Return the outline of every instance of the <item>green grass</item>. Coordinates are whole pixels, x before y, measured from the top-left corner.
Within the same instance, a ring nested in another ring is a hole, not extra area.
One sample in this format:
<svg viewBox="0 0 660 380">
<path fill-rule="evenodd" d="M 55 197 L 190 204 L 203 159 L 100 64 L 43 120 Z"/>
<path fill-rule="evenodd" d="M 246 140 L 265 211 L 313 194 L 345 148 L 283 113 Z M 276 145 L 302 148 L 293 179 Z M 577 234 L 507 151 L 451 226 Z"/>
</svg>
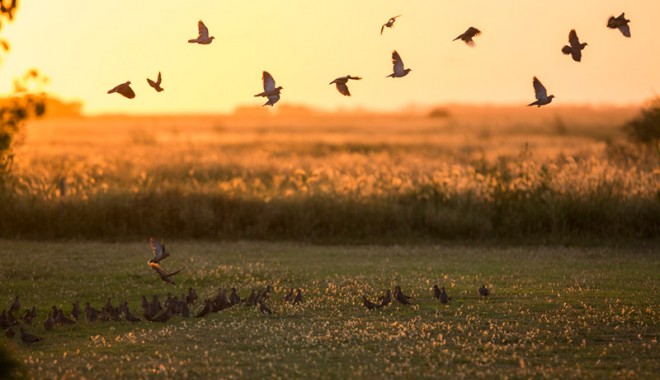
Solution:
<svg viewBox="0 0 660 380">
<path fill-rule="evenodd" d="M 145 266 L 150 254 L 148 242 L 115 244 L 95 243 L 39 243 L 20 241 L 0 241 L 0 276 L 2 308 L 7 307 L 15 294 L 20 294 L 24 307 L 38 306 L 38 324 L 27 330 L 45 337 L 44 342 L 29 346 L 1 337 L 0 342 L 10 346 L 33 378 L 432 378 L 495 378 L 654 378 L 660 370 L 659 329 L 660 258 L 657 246 L 599 247 L 511 247 L 458 245 L 422 246 L 319 246 L 288 243 L 219 243 L 168 241 L 172 256 L 162 264 L 168 269 L 186 266 L 175 287 L 164 284 Z M 166 324 L 115 322 L 83 323 L 46 332 L 42 325 L 47 310 L 53 304 L 68 310 L 75 299 L 100 307 L 111 296 L 115 304 L 126 298 L 134 314 L 141 314 L 140 295 L 183 293 L 192 285 L 202 298 L 212 296 L 218 288 L 236 286 L 242 296 L 270 283 L 276 291 L 269 303 L 275 314 L 266 316 L 248 307 L 239 307 L 198 319 L 175 318 Z M 414 307 L 394 306 L 371 312 L 362 307 L 360 296 L 364 293 L 374 301 L 383 290 L 397 284 L 416 298 Z M 302 287 L 305 297 L 304 305 L 295 307 L 281 302 L 284 289 Z M 431 286 L 444 283 L 454 301 L 447 307 L 432 300 Z M 484 282 L 494 291 L 488 300 L 478 299 L 477 288 Z"/>
</svg>

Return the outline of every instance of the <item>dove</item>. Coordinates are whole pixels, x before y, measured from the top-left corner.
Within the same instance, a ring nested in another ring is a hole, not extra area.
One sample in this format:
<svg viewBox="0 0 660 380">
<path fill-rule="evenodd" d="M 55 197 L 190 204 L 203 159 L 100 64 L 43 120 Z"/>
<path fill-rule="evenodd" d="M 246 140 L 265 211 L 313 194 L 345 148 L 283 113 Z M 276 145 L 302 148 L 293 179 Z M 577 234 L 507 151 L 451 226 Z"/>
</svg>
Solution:
<svg viewBox="0 0 660 380">
<path fill-rule="evenodd" d="M 209 33 L 208 29 L 202 21 L 203 20 L 199 20 L 198 23 L 198 37 L 195 39 L 189 39 L 188 42 L 191 43 L 195 43 L 205 45 L 210 44 L 215 37 L 211 36 L 209 38 Z"/>
<path fill-rule="evenodd" d="M 26 310 L 22 318 L 23 322 L 28 325 L 31 325 L 32 320 L 37 316 L 36 307 L 34 306 L 30 309 Z"/>
<path fill-rule="evenodd" d="M 288 302 L 293 301 L 294 289 L 292 288 L 290 288 L 290 291 L 285 295 L 284 300 L 286 302 Z"/>
<path fill-rule="evenodd" d="M 44 322 L 44 326 L 47 331 L 48 331 L 52 330 L 55 324 L 55 322 L 52 317 L 51 318 L 52 313 L 49 313 L 47 318 Z"/>
<path fill-rule="evenodd" d="M 255 306 L 257 302 L 257 298 L 258 298 L 256 290 L 252 289 L 252 291 L 248 298 L 243 301 L 247 306 Z"/>
<path fill-rule="evenodd" d="M 433 287 L 433 297 L 437 299 L 439 299 L 440 295 L 440 289 L 436 283 Z"/>
<path fill-rule="evenodd" d="M 479 293 L 481 297 L 488 297 L 490 292 L 488 288 L 484 285 L 478 289 Z"/>
<path fill-rule="evenodd" d="M 450 299 L 451 301 L 451 298 L 447 295 L 445 287 L 441 287 L 441 291 L 439 299 L 440 303 L 445 304 L 447 304 Z"/>
<path fill-rule="evenodd" d="M 233 306 L 238 304 L 241 303 L 241 299 L 237 292 L 236 288 L 234 287 L 231 288 L 231 293 L 229 298 L 230 300 L 230 304 Z"/>
<path fill-rule="evenodd" d="M 385 295 L 379 298 L 381 301 L 380 307 L 385 307 L 391 304 L 392 300 L 391 292 L 388 288 Z"/>
<path fill-rule="evenodd" d="M 11 305 L 10 304 L 9 312 L 18 312 L 20 309 L 21 305 L 18 294 L 16 295 Z"/>
<path fill-rule="evenodd" d="M 166 322 L 172 318 L 173 314 L 171 308 L 166 308 L 165 311 L 158 315 L 150 319 L 150 321 L 155 322 L 162 322 L 162 323 Z"/>
<path fill-rule="evenodd" d="M 347 85 L 347 82 L 352 79 L 353 80 L 360 80 L 363 78 L 359 77 L 354 77 L 350 75 L 345 75 L 347 76 L 337 78 L 328 84 L 335 84 L 337 89 L 342 95 L 347 96 L 351 96 L 350 92 Z"/>
<path fill-rule="evenodd" d="M 574 29 L 569 32 L 569 36 L 568 40 L 570 44 L 562 47 L 562 52 L 567 55 L 571 55 L 574 61 L 579 62 L 581 61 L 582 54 L 582 50 L 587 46 L 587 43 L 580 43 L 579 39 L 575 30 Z"/>
<path fill-rule="evenodd" d="M 395 298 L 399 303 L 404 304 L 410 304 L 412 303 L 408 300 L 414 298 L 403 294 L 403 293 L 400 286 L 396 284 L 394 294 Z"/>
<path fill-rule="evenodd" d="M 293 304 L 299 304 L 303 302 L 303 297 L 300 289 L 297 289 L 297 293 L 293 301 Z"/>
<path fill-rule="evenodd" d="M 125 307 L 124 314 L 124 316 L 126 320 L 132 323 L 139 322 L 141 321 L 141 319 L 133 315 L 128 308 L 127 304 Z"/>
<path fill-rule="evenodd" d="M 382 35 L 383 32 L 385 27 L 390 28 L 392 28 L 397 18 L 401 16 L 402 15 L 398 15 L 390 18 L 386 23 L 382 25 L 380 33 Z"/>
<path fill-rule="evenodd" d="M 272 290 L 273 290 L 271 285 L 267 285 L 267 287 L 264 292 L 263 291 L 262 298 L 263 300 L 267 300 L 270 298 L 270 294 Z"/>
<path fill-rule="evenodd" d="M 162 81 L 161 72 L 159 72 L 158 75 L 157 79 L 155 82 L 152 80 L 148 78 L 147 79 L 148 84 L 158 92 L 162 92 L 164 90 L 160 85 Z"/>
<path fill-rule="evenodd" d="M 153 238 L 150 238 L 150 246 L 154 255 L 153 259 L 149 260 L 149 263 L 155 263 L 159 264 L 161 260 L 163 260 L 171 255 L 167 252 L 164 244 L 159 242 Z"/>
<path fill-rule="evenodd" d="M 205 304 L 204 308 L 196 315 L 195 316 L 196 318 L 203 317 L 210 313 L 212 308 L 212 301 L 208 299 L 207 298 L 204 302 Z"/>
<path fill-rule="evenodd" d="M 135 93 L 130 86 L 131 83 L 132 82 L 128 81 L 126 82 L 118 85 L 112 89 L 107 92 L 108 94 L 117 93 L 118 93 L 125 97 L 129 99 L 131 99 L 135 98 Z"/>
<path fill-rule="evenodd" d="M 535 92 L 536 101 L 527 105 L 530 106 L 536 105 L 539 107 L 546 105 L 552 102 L 554 95 L 547 95 L 546 89 L 537 77 L 533 77 L 533 85 Z"/>
<path fill-rule="evenodd" d="M 72 302 L 72 310 L 70 314 L 71 317 L 77 321 L 78 321 L 80 316 L 81 310 L 80 306 L 79 301 L 76 300 L 73 304 Z"/>
<path fill-rule="evenodd" d="M 465 32 L 454 39 L 453 41 L 459 40 L 459 39 L 465 42 L 468 46 L 473 47 L 475 46 L 475 43 L 472 38 L 481 34 L 481 31 L 476 28 L 472 27 L 469 27 Z"/>
<path fill-rule="evenodd" d="M 43 338 L 33 335 L 25 331 L 23 327 L 21 325 L 20 330 L 20 336 L 23 343 L 30 344 L 44 340 L 43 339 Z"/>
<path fill-rule="evenodd" d="M 154 315 L 158 313 L 162 310 L 162 306 L 159 300 L 157 295 L 153 295 L 152 298 L 150 305 L 150 309 L 152 313 L 152 315 Z"/>
<path fill-rule="evenodd" d="M 400 56 L 396 50 L 395 49 L 392 53 L 393 71 L 394 72 L 386 77 L 398 78 L 406 76 L 410 71 L 412 71 L 410 68 L 404 69 L 404 64 Z"/>
<path fill-rule="evenodd" d="M 618 29 L 626 37 L 630 38 L 631 36 L 630 28 L 628 24 L 631 21 L 625 18 L 625 13 L 621 13 L 617 18 L 611 16 L 608 20 L 607 27 L 613 29 Z"/>
<path fill-rule="evenodd" d="M 89 302 L 85 302 L 85 309 L 86 317 L 88 322 L 92 322 L 96 321 L 99 317 L 99 311 L 91 306 Z"/>
<path fill-rule="evenodd" d="M 274 79 L 271 74 L 264 70 L 262 74 L 262 79 L 264 91 L 253 96 L 258 97 L 267 97 L 268 101 L 262 106 L 266 106 L 268 105 L 272 106 L 279 101 L 280 97 L 280 92 L 284 88 L 280 86 L 276 87 Z"/>
<path fill-rule="evenodd" d="M 185 299 L 186 299 L 186 304 L 188 305 L 192 305 L 197 301 L 198 297 L 198 296 L 195 290 L 191 287 L 190 286 L 188 294 Z"/>
<path fill-rule="evenodd" d="M 370 301 L 366 296 L 367 295 L 363 295 L 363 303 L 365 307 L 369 310 L 371 310 L 382 307 L 382 306 L 376 304 Z"/>
<path fill-rule="evenodd" d="M 272 310 L 264 303 L 261 301 L 258 302 L 258 303 L 260 311 L 263 313 L 272 314 Z"/>
</svg>

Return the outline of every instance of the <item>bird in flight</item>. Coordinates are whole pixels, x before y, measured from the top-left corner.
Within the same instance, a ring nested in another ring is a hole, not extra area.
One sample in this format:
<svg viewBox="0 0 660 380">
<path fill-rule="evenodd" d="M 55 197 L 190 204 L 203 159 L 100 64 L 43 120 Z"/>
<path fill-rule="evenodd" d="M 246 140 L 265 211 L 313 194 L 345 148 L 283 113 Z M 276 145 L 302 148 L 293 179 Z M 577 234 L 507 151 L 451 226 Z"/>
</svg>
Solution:
<svg viewBox="0 0 660 380">
<path fill-rule="evenodd" d="M 130 86 L 131 83 L 132 82 L 128 81 L 126 82 L 118 85 L 112 89 L 107 92 L 108 94 L 115 93 L 115 92 L 120 94 L 125 97 L 131 99 L 135 98 L 135 93 Z"/>
<path fill-rule="evenodd" d="M 392 28 L 397 18 L 401 16 L 402 15 L 396 15 L 398 16 L 391 17 L 386 23 L 382 25 L 380 34 L 382 35 L 383 32 L 385 27 Z"/>
<path fill-rule="evenodd" d="M 160 92 L 164 90 L 160 85 L 162 81 L 161 72 L 159 72 L 158 75 L 156 82 L 148 78 L 147 79 L 148 84 L 158 92 Z"/>
<path fill-rule="evenodd" d="M 547 91 L 546 89 L 537 77 L 533 77 L 533 85 L 535 92 L 536 101 L 527 105 L 530 106 L 536 105 L 539 107 L 546 105 L 552 102 L 554 95 L 547 95 Z"/>
<path fill-rule="evenodd" d="M 617 18 L 611 16 L 608 20 L 607 27 L 613 29 L 618 29 L 626 37 L 630 38 L 631 36 L 630 28 L 628 24 L 630 20 L 625 18 L 625 13 L 621 13 Z"/>
<path fill-rule="evenodd" d="M 404 69 L 404 64 L 400 56 L 396 50 L 392 51 L 393 73 L 387 76 L 388 77 L 397 78 L 406 76 L 411 70 L 410 68 Z"/>
<path fill-rule="evenodd" d="M 275 82 L 271 74 L 270 75 L 267 71 L 263 71 L 262 78 L 263 85 L 264 91 L 253 96 L 258 97 L 260 96 L 269 98 L 268 100 L 263 106 L 267 106 L 268 105 L 272 106 L 279 101 L 280 97 L 280 91 L 284 88 L 280 86 L 276 87 Z"/>
<path fill-rule="evenodd" d="M 198 37 L 194 39 L 189 39 L 188 42 L 191 43 L 196 43 L 205 45 L 210 44 L 215 37 L 211 36 L 209 38 L 209 33 L 208 29 L 202 21 L 203 20 L 199 20 L 198 23 Z"/>
<path fill-rule="evenodd" d="M 468 46 L 473 47 L 475 46 L 475 43 L 472 38 L 481 34 L 481 31 L 476 28 L 472 27 L 469 27 L 465 32 L 454 39 L 453 41 L 460 39 L 465 42 Z"/>
<path fill-rule="evenodd" d="M 148 266 L 156 272 L 163 281 L 170 284 L 174 284 L 176 283 L 170 278 L 180 272 L 185 268 L 182 268 L 174 272 L 167 273 L 162 269 L 160 265 L 160 261 L 170 256 L 170 254 L 165 250 L 165 246 L 154 239 L 150 237 L 150 243 L 154 256 L 154 258 L 148 261 Z"/>
<path fill-rule="evenodd" d="M 339 92 L 345 96 L 351 96 L 350 92 L 347 85 L 347 82 L 352 79 L 353 80 L 360 80 L 363 78 L 359 77 L 354 77 L 350 75 L 345 76 L 337 78 L 328 84 L 336 84 L 336 87 Z"/>
<path fill-rule="evenodd" d="M 570 44 L 562 47 L 562 52 L 567 55 L 571 55 L 574 61 L 579 62 L 581 61 L 582 53 L 581 51 L 587 46 L 587 43 L 580 43 L 579 39 L 575 30 L 574 29 L 569 32 L 569 36 L 568 40 Z"/>
</svg>

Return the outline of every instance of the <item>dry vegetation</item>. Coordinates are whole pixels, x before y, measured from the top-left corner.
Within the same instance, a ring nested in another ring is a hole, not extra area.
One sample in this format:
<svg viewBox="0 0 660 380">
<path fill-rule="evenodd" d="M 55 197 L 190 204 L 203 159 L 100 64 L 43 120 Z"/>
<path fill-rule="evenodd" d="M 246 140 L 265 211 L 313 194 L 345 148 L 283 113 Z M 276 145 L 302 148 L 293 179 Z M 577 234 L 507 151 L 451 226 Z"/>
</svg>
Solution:
<svg viewBox="0 0 660 380">
<path fill-rule="evenodd" d="M 152 235 L 184 238 L 237 239 L 295 239 L 313 241 L 409 241 L 466 238 L 534 239 L 540 240 L 657 238 L 660 231 L 660 172 L 657 158 L 612 145 L 623 136 L 619 127 L 638 111 L 632 108 L 559 108 L 550 109 L 450 107 L 433 113 L 442 117 L 427 117 L 428 111 L 411 110 L 408 114 L 378 115 L 363 114 L 337 115 L 316 113 L 303 109 L 280 107 L 277 118 L 263 110 L 243 109 L 230 116 L 168 117 L 113 117 L 54 119 L 32 122 L 16 155 L 14 194 L 6 194 L 0 210 L 7 217 L 0 221 L 0 237 L 130 239 Z"/>
</svg>

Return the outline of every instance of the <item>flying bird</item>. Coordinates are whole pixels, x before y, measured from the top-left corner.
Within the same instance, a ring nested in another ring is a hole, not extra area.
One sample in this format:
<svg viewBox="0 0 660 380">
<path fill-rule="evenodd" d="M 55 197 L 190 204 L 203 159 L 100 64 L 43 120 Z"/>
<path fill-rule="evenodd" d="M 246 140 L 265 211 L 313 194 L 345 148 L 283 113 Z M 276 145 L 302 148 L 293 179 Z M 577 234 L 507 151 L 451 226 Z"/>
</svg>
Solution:
<svg viewBox="0 0 660 380">
<path fill-rule="evenodd" d="M 148 265 L 158 274 L 161 279 L 167 283 L 174 285 L 175 285 L 175 282 L 170 278 L 173 276 L 177 274 L 183 270 L 185 268 L 182 268 L 174 272 L 168 273 L 167 273 L 162 269 L 158 263 L 153 262 L 149 262 Z"/>
<path fill-rule="evenodd" d="M 411 70 L 410 68 L 404 69 L 404 64 L 400 56 L 396 50 L 392 51 L 393 73 L 387 76 L 388 77 L 397 78 L 406 76 Z"/>
<path fill-rule="evenodd" d="M 386 23 L 382 25 L 380 34 L 382 35 L 383 32 L 385 27 L 392 28 L 397 18 L 401 16 L 402 15 L 396 15 L 398 16 L 391 17 Z"/>
<path fill-rule="evenodd" d="M 209 38 L 209 33 L 208 29 L 202 21 L 203 20 L 199 20 L 198 23 L 198 37 L 194 39 L 189 39 L 188 42 L 191 43 L 196 43 L 205 45 L 210 44 L 215 37 L 211 36 Z"/>
<path fill-rule="evenodd" d="M 337 78 L 328 84 L 336 84 L 336 87 L 339 92 L 345 96 L 351 96 L 347 84 L 348 81 L 352 79 L 353 80 L 360 80 L 363 78 L 359 77 L 354 77 L 350 75 L 345 76 Z"/>
<path fill-rule="evenodd" d="M 159 72 L 158 75 L 156 82 L 148 78 L 147 79 L 148 84 L 158 92 L 160 92 L 164 90 L 160 85 L 162 81 L 161 72 Z"/>
<path fill-rule="evenodd" d="M 607 27 L 613 29 L 618 29 L 626 37 L 630 38 L 631 36 L 630 28 L 628 24 L 631 21 L 625 18 L 625 13 L 621 13 L 617 18 L 611 16 L 608 20 Z"/>
<path fill-rule="evenodd" d="M 569 44 L 562 47 L 562 52 L 567 55 L 571 55 L 574 61 L 579 62 L 581 61 L 582 53 L 581 51 L 587 46 L 587 43 L 580 43 L 579 39 L 575 30 L 574 29 L 569 32 L 568 42 L 569 40 Z"/>
<path fill-rule="evenodd" d="M 135 98 L 135 93 L 130 86 L 131 83 L 132 82 L 128 81 L 126 82 L 118 85 L 112 89 L 107 92 L 109 94 L 115 93 L 115 92 L 120 94 L 125 97 L 131 99 Z"/>
<path fill-rule="evenodd" d="M 460 39 L 465 42 L 468 46 L 473 47 L 475 46 L 475 43 L 472 38 L 481 34 L 481 31 L 476 28 L 472 27 L 469 27 L 465 32 L 454 39 L 453 41 Z"/>
<path fill-rule="evenodd" d="M 533 85 L 535 92 L 536 101 L 527 105 L 530 106 L 536 105 L 539 107 L 546 105 L 552 102 L 554 95 L 547 95 L 546 88 L 542 84 L 537 77 L 533 77 Z"/>
<path fill-rule="evenodd" d="M 280 86 L 276 87 L 275 82 L 271 74 L 270 75 L 267 71 L 263 71 L 262 78 L 263 85 L 264 91 L 253 96 L 258 97 L 267 97 L 268 101 L 262 106 L 266 106 L 268 105 L 272 106 L 279 101 L 280 97 L 280 91 L 284 88 Z"/>
</svg>

